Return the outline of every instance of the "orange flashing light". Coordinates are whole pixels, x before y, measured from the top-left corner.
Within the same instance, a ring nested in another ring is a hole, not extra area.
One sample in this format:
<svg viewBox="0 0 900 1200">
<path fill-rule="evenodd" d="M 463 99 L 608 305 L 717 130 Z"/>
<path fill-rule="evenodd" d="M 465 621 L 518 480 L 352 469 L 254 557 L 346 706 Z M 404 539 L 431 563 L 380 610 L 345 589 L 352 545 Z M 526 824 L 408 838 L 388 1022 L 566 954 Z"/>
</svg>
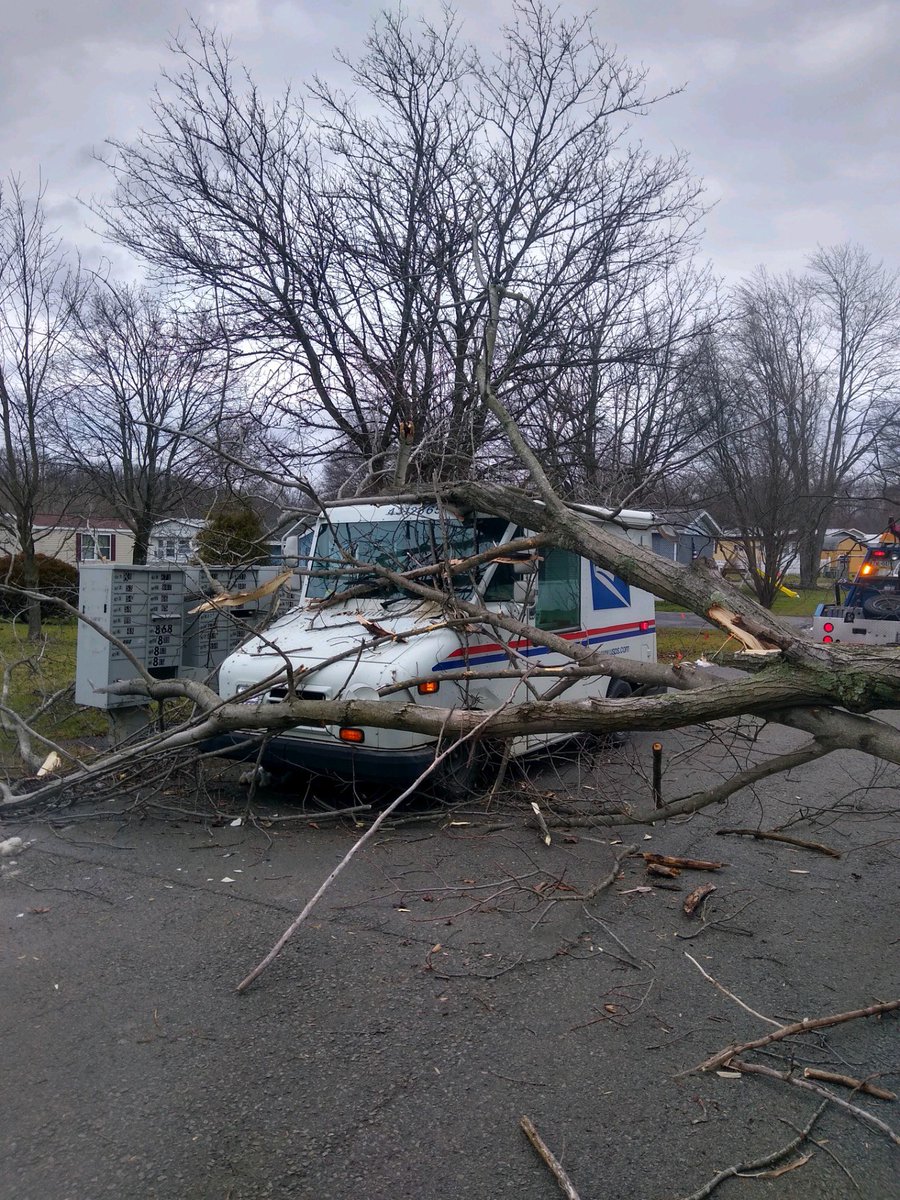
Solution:
<svg viewBox="0 0 900 1200">
<path fill-rule="evenodd" d="M 417 689 L 418 693 L 422 695 L 430 695 L 438 692 L 440 684 L 438 680 L 427 680 L 418 684 Z"/>
<path fill-rule="evenodd" d="M 339 738 L 345 742 L 358 743 L 364 742 L 365 738 L 364 732 L 362 729 L 350 727 L 342 727 L 339 731 Z"/>
<path fill-rule="evenodd" d="M 860 573 L 863 575 L 868 575 L 872 573 L 875 569 L 872 563 L 867 563 L 862 565 Z"/>
</svg>

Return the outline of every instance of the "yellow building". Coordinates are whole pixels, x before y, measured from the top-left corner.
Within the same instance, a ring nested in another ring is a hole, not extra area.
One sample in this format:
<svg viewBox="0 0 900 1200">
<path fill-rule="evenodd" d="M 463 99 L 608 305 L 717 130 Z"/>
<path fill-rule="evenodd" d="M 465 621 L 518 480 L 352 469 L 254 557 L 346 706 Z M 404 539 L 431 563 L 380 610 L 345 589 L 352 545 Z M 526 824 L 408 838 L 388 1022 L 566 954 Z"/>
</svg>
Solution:
<svg viewBox="0 0 900 1200">
<path fill-rule="evenodd" d="M 831 578 L 855 578 L 866 552 L 866 543 L 873 540 L 877 535 L 865 533 L 856 529 L 828 529 L 826 533 L 821 554 L 821 573 Z"/>
</svg>

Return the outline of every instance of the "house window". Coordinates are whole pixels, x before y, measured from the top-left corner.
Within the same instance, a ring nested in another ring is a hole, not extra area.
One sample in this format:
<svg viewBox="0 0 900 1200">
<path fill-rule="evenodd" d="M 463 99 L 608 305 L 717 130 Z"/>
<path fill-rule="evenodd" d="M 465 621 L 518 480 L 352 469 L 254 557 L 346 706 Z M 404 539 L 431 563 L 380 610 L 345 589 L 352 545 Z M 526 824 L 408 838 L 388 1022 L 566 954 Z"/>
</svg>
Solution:
<svg viewBox="0 0 900 1200">
<path fill-rule="evenodd" d="M 113 534 L 97 533 L 80 533 L 78 537 L 77 557 L 79 561 L 113 561 L 115 557 L 115 538 Z"/>
<path fill-rule="evenodd" d="M 173 562 L 188 562 L 192 555 L 192 546 L 190 538 L 170 536 L 156 538 L 153 556 L 155 560 Z"/>
</svg>

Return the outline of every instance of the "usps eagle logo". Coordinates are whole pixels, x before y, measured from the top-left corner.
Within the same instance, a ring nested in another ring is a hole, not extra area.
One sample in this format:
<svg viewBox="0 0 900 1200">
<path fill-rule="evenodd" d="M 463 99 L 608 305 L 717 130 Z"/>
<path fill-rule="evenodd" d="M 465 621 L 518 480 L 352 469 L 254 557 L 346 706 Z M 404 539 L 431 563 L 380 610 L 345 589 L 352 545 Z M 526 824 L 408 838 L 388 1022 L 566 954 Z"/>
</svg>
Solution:
<svg viewBox="0 0 900 1200">
<path fill-rule="evenodd" d="M 630 607 L 632 602 L 628 583 L 606 570 L 592 563 L 591 568 L 591 579 L 593 606 L 594 610 Z"/>
</svg>

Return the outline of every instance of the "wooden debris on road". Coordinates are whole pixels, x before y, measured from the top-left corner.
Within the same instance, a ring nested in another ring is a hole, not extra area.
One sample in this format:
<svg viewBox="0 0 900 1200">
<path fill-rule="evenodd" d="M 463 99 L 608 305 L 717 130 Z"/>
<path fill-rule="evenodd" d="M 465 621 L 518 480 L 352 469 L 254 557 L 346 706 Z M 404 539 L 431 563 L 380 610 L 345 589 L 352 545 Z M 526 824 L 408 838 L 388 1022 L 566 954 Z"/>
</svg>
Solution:
<svg viewBox="0 0 900 1200">
<path fill-rule="evenodd" d="M 578 1195 L 567 1173 L 543 1140 L 529 1117 L 523 1115 L 520 1120 L 520 1126 L 537 1152 L 553 1175 L 557 1183 L 567 1200 L 580 1200 Z"/>
<path fill-rule="evenodd" d="M 829 1028 L 848 1021 L 882 1015 L 900 1008 L 900 998 L 847 1012 L 816 1018 L 805 1018 L 800 1021 L 780 1027 L 777 1031 L 757 1039 L 725 1048 L 690 1070 L 679 1074 L 676 1079 L 688 1074 L 713 1070 L 726 1065 L 736 1055 L 767 1046 L 773 1042 L 782 1040 L 787 1037 L 825 1028 Z M 699 969 L 704 970 L 695 962 Z"/>
<path fill-rule="evenodd" d="M 717 830 L 717 835 L 732 835 L 749 836 L 759 840 L 768 840 L 775 841 L 817 852 L 838 859 L 842 857 L 840 852 L 822 843 L 798 838 L 775 831 L 765 831 L 748 828 L 725 828 Z"/>
<path fill-rule="evenodd" d="M 669 855 L 664 855 L 644 850 L 641 854 L 646 863 L 688 870 L 698 870 L 715 871 L 721 869 L 728 864 L 723 862 L 695 859 Z"/>
<path fill-rule="evenodd" d="M 685 915 L 689 917 L 697 914 L 700 907 L 709 895 L 716 890 L 716 885 L 710 884 L 705 884 L 699 886 L 690 892 L 683 902 L 683 910 Z"/>
<path fill-rule="evenodd" d="M 677 878 L 680 874 L 680 868 L 655 862 L 647 862 L 646 867 L 647 873 L 653 875 L 669 878 Z"/>
</svg>

